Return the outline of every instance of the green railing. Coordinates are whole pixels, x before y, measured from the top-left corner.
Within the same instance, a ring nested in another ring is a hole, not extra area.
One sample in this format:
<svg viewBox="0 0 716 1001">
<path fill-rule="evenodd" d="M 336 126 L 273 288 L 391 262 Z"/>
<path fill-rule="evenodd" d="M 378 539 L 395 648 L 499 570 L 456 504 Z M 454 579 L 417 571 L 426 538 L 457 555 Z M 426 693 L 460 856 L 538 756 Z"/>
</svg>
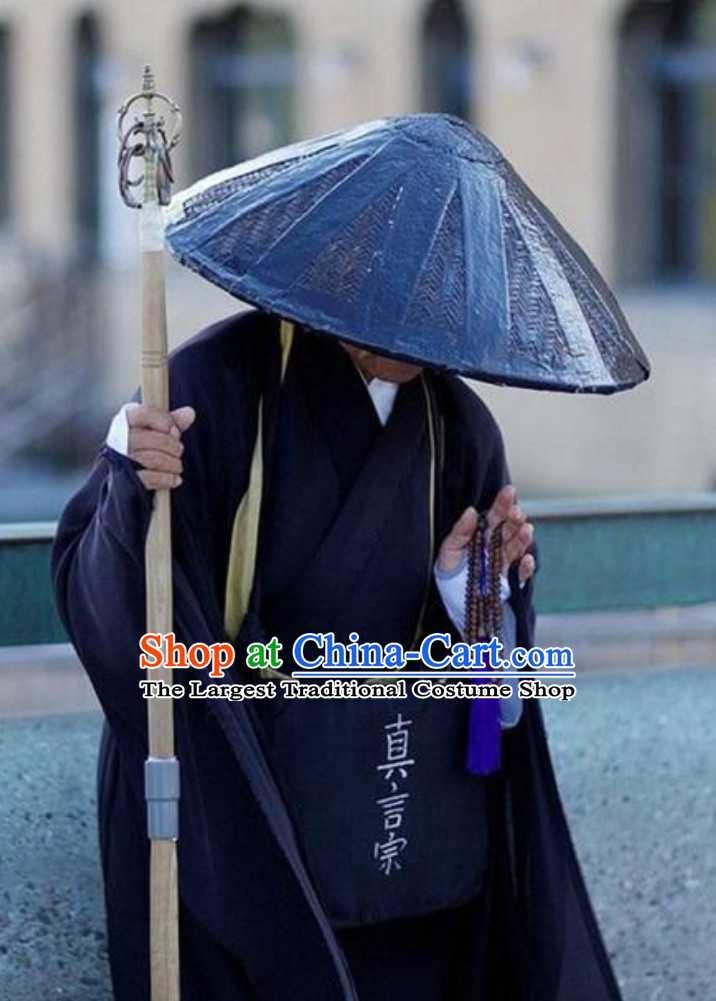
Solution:
<svg viewBox="0 0 716 1001">
<path fill-rule="evenodd" d="M 541 564 L 537 602 L 540 612 L 574 612 L 616 609 L 648 609 L 716 601 L 716 494 L 620 497 L 584 500 L 564 500 L 524 504 L 535 525 Z"/>
<path fill-rule="evenodd" d="M 0 646 L 11 646 L 63 642 L 67 639 L 55 609 L 52 597 L 50 577 L 50 550 L 55 531 L 55 523 L 29 523 L 25 524 L 0 525 Z"/>
<path fill-rule="evenodd" d="M 540 557 L 538 608 L 541 613 L 617 609 L 642 609 L 716 601 L 716 493 L 659 497 L 622 497 L 591 500 L 569 500 L 534 502 L 524 505 L 535 524 Z M 49 554 L 55 527 L 51 522 L 0 526 L 0 646 L 61 642 L 66 639 L 52 602 L 49 569 Z"/>
</svg>

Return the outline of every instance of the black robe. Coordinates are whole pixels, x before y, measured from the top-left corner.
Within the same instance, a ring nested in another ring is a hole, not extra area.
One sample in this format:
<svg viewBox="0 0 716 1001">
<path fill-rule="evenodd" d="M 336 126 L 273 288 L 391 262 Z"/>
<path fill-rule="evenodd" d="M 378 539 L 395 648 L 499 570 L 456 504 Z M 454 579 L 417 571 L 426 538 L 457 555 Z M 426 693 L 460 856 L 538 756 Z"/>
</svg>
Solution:
<svg viewBox="0 0 716 1001">
<path fill-rule="evenodd" d="M 175 702 L 176 738 L 182 773 L 179 873 L 183 1000 L 342 1001 L 358 998 L 344 954 L 319 899 L 252 703 L 184 699 Z M 99 764 L 99 818 L 113 980 L 117 1001 L 148 1000 L 147 865 L 142 776 L 146 745 L 146 704 L 139 689 L 138 642 L 144 628 L 143 545 L 152 505 L 131 461 L 104 447 L 89 480 L 64 511 L 53 553 L 53 574 L 58 604 L 66 626 L 93 683 L 108 721 Z M 491 856 L 485 925 L 474 927 L 474 955 L 484 957 L 485 997 L 493 1001 L 617 1001 L 619 994 L 591 909 L 558 796 L 538 704 L 527 701 L 520 724 L 503 737 L 504 768 L 490 783 Z M 173 493 L 175 632 L 186 643 L 221 640 L 229 547 L 235 512 L 248 484 L 260 394 L 265 394 L 275 424 L 267 428 L 265 463 L 270 471 L 276 454 L 291 468 L 291 438 L 312 415 L 293 399 L 289 379 L 277 398 L 278 322 L 270 316 L 252 313 L 217 324 L 175 352 L 171 364 L 171 406 L 191 404 L 197 412 L 196 426 L 185 434 L 185 484 Z M 486 509 L 508 476 L 500 434 L 486 407 L 457 378 L 432 373 L 426 378 L 441 417 L 441 456 L 436 541 L 440 541 L 468 503 Z M 369 461 L 380 431 L 371 403 L 349 358 L 334 342 L 301 331 L 296 350 L 315 349 L 316 367 L 311 392 L 337 466 L 335 484 L 317 484 L 317 492 L 334 490 L 333 504 L 351 503 L 341 492 Z M 292 511 L 286 511 L 287 476 L 270 476 L 259 557 L 268 631 L 295 572 L 316 552 L 326 527 L 303 480 Z M 512 588 L 519 646 L 531 644 L 534 617 L 531 585 Z M 434 585 L 429 588 L 424 631 L 451 631 Z M 400 548 L 388 566 L 378 601 L 390 603 Z M 391 421 L 398 419 L 414 387 L 401 388 Z M 401 605 L 398 624 L 403 633 L 414 616 Z M 307 629 L 299 620 L 280 624 L 283 630 Z M 281 422 L 281 407 L 290 407 L 291 418 Z M 360 555 L 348 551 L 346 566 Z M 420 588 L 411 597 L 413 612 Z"/>
</svg>

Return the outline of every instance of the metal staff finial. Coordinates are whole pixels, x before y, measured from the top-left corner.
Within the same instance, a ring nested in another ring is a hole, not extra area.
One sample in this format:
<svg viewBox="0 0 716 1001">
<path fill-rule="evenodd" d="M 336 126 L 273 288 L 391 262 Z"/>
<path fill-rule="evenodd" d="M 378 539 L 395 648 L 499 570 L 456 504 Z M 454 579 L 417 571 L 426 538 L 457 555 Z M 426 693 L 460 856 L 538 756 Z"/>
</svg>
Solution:
<svg viewBox="0 0 716 1001">
<path fill-rule="evenodd" d="M 148 201 L 164 205 L 169 204 L 173 174 L 170 154 L 181 138 L 182 117 L 179 106 L 164 94 L 156 91 L 153 71 L 147 64 L 144 69 L 142 91 L 132 96 L 118 109 L 118 135 L 120 146 L 118 160 L 120 193 L 126 205 L 140 210 Z M 131 124 L 127 119 L 133 109 L 135 114 Z M 144 189 L 141 198 L 134 190 L 139 188 Z M 137 165 L 137 173 L 133 174 L 132 169 Z"/>
</svg>

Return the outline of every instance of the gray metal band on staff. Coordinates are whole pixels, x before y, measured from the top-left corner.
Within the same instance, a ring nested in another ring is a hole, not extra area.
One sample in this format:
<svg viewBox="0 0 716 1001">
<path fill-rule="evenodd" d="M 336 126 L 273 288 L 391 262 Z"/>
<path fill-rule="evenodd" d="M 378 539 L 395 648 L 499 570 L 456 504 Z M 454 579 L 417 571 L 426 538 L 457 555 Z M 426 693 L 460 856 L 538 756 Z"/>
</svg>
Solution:
<svg viewBox="0 0 716 1001">
<path fill-rule="evenodd" d="M 147 806 L 147 829 L 148 837 L 153 840 L 177 840 L 179 835 L 179 815 L 180 777 L 179 762 L 176 757 L 162 758 L 149 756 L 146 760 L 144 769 L 145 783 L 145 798 Z"/>
</svg>

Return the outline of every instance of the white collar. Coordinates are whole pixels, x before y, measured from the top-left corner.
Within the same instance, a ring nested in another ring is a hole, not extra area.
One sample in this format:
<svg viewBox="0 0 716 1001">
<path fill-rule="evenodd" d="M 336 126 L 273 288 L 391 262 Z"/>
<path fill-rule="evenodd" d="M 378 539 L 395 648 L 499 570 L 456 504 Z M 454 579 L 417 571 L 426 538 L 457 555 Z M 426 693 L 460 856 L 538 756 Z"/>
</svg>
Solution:
<svg viewBox="0 0 716 1001">
<path fill-rule="evenodd" d="M 366 387 L 370 396 L 382 425 L 385 425 L 392 411 L 399 386 L 398 383 L 383 380 L 379 378 L 373 377 Z"/>
</svg>

